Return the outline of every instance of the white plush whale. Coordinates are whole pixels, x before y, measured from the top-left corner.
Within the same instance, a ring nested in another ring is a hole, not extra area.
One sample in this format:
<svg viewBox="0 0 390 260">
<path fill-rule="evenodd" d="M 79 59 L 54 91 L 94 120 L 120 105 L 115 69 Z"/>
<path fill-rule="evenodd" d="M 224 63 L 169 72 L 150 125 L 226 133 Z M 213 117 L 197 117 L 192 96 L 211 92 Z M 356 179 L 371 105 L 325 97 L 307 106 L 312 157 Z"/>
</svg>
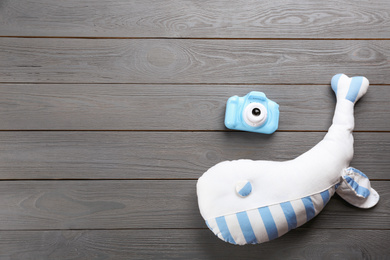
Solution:
<svg viewBox="0 0 390 260">
<path fill-rule="evenodd" d="M 305 153 L 293 160 L 281 162 L 266 161 L 239 160 L 222 162 L 211 168 L 200 177 L 197 183 L 198 202 L 201 214 L 209 228 L 222 240 L 238 245 L 261 243 L 274 239 L 303 224 L 315 216 L 321 211 L 336 191 L 344 199 L 353 205 L 362 208 L 369 208 L 375 206 L 379 199 L 379 194 L 371 187 L 367 176 L 358 170 L 348 166 L 353 156 L 353 138 L 352 133 L 354 126 L 354 105 L 367 91 L 370 82 L 364 77 L 354 77 L 350 78 L 343 74 L 333 76 L 331 83 L 332 88 L 336 94 L 337 102 L 333 119 L 333 123 L 322 141 Z"/>
</svg>

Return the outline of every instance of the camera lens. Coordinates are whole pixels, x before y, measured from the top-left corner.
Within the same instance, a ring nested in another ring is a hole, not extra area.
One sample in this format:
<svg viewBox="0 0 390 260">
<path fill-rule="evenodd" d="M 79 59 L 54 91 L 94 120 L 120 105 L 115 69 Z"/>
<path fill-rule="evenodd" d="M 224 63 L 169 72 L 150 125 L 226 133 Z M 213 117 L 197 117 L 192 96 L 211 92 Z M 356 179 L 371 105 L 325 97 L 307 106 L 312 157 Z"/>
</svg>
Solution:
<svg viewBox="0 0 390 260">
<path fill-rule="evenodd" d="M 251 102 L 253 103 L 249 103 L 243 111 L 243 118 L 245 122 L 248 126 L 255 127 L 259 127 L 263 125 L 266 122 L 267 118 L 267 110 L 265 106 L 263 104 L 255 102 Z"/>
<path fill-rule="evenodd" d="M 258 108 L 254 108 L 252 111 L 252 115 L 257 116 L 259 116 L 261 114 L 261 110 Z"/>
</svg>

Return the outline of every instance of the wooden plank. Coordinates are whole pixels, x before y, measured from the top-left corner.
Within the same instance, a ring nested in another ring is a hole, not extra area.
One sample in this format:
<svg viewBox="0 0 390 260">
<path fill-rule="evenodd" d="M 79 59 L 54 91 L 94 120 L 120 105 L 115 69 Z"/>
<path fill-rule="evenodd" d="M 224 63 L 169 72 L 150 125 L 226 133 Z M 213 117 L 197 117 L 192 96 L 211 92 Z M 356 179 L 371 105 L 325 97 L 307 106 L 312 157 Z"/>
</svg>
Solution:
<svg viewBox="0 0 390 260">
<path fill-rule="evenodd" d="M 199 212 L 196 194 L 196 180 L 167 180 L 131 181 L 127 180 L 107 181 L 93 181 L 0 181 L 0 230 L 75 229 L 116 229 L 145 228 L 149 229 L 162 228 L 207 228 Z M 322 213 L 308 224 L 310 228 L 385 229 L 390 229 L 390 181 L 373 181 L 372 185 L 381 196 L 381 200 L 377 206 L 368 210 L 359 209 L 349 205 L 337 196 L 331 200 Z"/>
<path fill-rule="evenodd" d="M 390 62 L 390 41 L 372 40 L 357 41 L 349 40 L 201 40 L 143 39 L 51 39 L 7 38 L 0 38 L 0 82 L 55 83 L 230 83 L 303 84 L 329 84 L 332 76 L 341 72 L 350 75 L 366 75 L 372 84 L 390 84 Z"/>
<path fill-rule="evenodd" d="M 368 2 L 363 0 L 354 1 L 350 0 L 340 2 L 336 0 L 324 1 L 315 1 L 305 0 L 297 2 L 292 0 L 243 1 L 237 1 L 226 3 L 222 1 L 190 1 L 168 0 L 163 2 L 156 0 L 141 0 L 131 1 L 121 0 L 111 1 L 73 0 L 61 1 L 37 0 L 31 1 L 23 0 L 21 1 L 2 1 L 0 7 L 0 35 L 13 36 L 53 36 L 128 37 L 180 37 L 269 38 L 390 38 L 389 23 L 390 2 L 385 0 L 376 0 Z"/>
<path fill-rule="evenodd" d="M 2 84 L 0 88 L 0 129 L 5 130 L 226 130 L 223 122 L 224 118 L 226 102 L 229 97 L 235 95 L 243 96 L 253 90 L 261 91 L 280 105 L 280 115 L 279 130 L 327 130 L 330 126 L 335 104 L 334 94 L 329 85 L 243 85 L 152 85 L 94 84 L 72 84 L 68 85 L 56 84 Z M 356 125 L 355 130 L 372 131 L 390 131 L 390 120 L 388 111 L 390 110 L 389 93 L 390 86 L 374 85 L 356 107 Z"/>
<path fill-rule="evenodd" d="M 72 231 L 0 231 L 0 259 L 58 259 L 64 257 L 65 251 L 67 259 L 187 259 L 258 259 L 259 255 L 264 259 L 386 259 L 390 254 L 390 249 L 388 245 L 390 241 L 390 230 L 346 230 L 300 229 L 293 231 L 278 239 L 257 246 L 233 246 L 222 242 L 206 230 L 94 230 Z"/>
<path fill-rule="evenodd" d="M 18 132 L 0 132 L 0 179 L 132 179 L 169 179 L 173 178 L 182 179 L 196 179 L 210 167 L 221 161 L 244 158 L 258 160 L 290 160 L 309 150 L 324 137 L 325 133 L 321 132 L 277 132 L 272 135 L 238 132 L 110 132 L 67 132 L 57 131 L 53 132 L 37 131 L 29 132 L 22 131 Z M 390 163 L 389 159 L 390 133 L 370 133 L 355 133 L 355 154 L 351 165 L 363 171 L 372 179 L 389 179 Z"/>
</svg>

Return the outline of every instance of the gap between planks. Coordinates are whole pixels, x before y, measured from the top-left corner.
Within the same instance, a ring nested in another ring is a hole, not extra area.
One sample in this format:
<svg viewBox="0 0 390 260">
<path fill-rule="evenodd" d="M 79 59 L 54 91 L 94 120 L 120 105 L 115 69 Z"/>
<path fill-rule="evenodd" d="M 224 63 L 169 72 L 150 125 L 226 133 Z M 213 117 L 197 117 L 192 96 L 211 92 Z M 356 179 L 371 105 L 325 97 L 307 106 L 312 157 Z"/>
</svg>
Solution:
<svg viewBox="0 0 390 260">
<path fill-rule="evenodd" d="M 279 41 L 277 40 L 290 41 L 302 40 L 317 41 L 321 40 L 332 41 L 339 40 L 343 41 L 347 40 L 356 41 L 361 41 L 376 40 L 385 41 L 390 40 L 390 38 L 275 38 L 247 38 L 249 37 L 243 38 L 209 37 L 109 37 L 75 36 L 14 36 L 0 35 L 0 38 L 31 38 L 48 39 L 46 38 L 53 39 L 120 39 L 125 39 L 123 40 L 132 39 L 136 39 L 159 40 L 217 40 L 262 40 Z"/>
<path fill-rule="evenodd" d="M 0 132 L 238 132 L 238 131 L 226 129 L 227 130 L 185 130 L 187 129 L 181 130 L 169 130 L 161 129 L 163 130 L 149 129 L 127 129 L 129 130 L 123 129 L 95 129 L 30 129 L 0 129 Z M 327 132 L 327 130 L 278 130 L 275 132 Z M 362 130 L 360 131 L 353 131 L 355 132 L 359 132 L 376 133 L 374 132 L 382 133 L 386 133 L 390 131 L 386 131 L 376 130 L 372 131 L 366 130 Z"/>
<path fill-rule="evenodd" d="M 33 179 L 0 179 L 0 182 L 5 181 L 10 181 L 14 182 L 23 181 L 42 182 L 43 181 L 91 181 L 119 181 L 117 180 L 124 181 L 196 181 L 199 179 L 197 178 L 65 178 L 43 179 L 37 179 L 31 178 Z M 378 181 L 383 182 L 390 181 L 390 179 L 378 179 L 370 178 L 370 181 Z"/>
<path fill-rule="evenodd" d="M 0 82 L 0 84 L 28 85 L 87 85 L 144 85 L 172 85 L 183 86 L 187 85 L 192 86 L 204 85 L 231 86 L 276 86 L 274 87 L 281 86 L 314 86 L 312 85 L 319 86 L 330 86 L 330 83 L 238 83 L 240 82 L 232 83 L 188 83 L 190 82 L 184 83 L 165 83 L 167 82 L 159 83 L 148 83 L 126 82 L 116 82 L 112 83 L 104 82 L 100 83 L 92 82 L 73 82 L 69 83 L 63 82 Z M 389 84 L 384 83 L 380 84 L 374 83 L 369 86 L 388 86 Z"/>
<path fill-rule="evenodd" d="M 206 227 L 202 228 L 85 228 L 79 229 L 75 228 L 65 229 L 25 229 L 27 230 L 19 229 L 11 229 L 1 230 L 0 228 L 0 234 L 2 231 L 9 232 L 44 232 L 67 231 L 117 231 L 124 230 L 122 231 L 130 230 L 128 231 L 137 230 L 210 230 Z M 390 229 L 386 228 L 337 228 L 315 227 L 309 227 L 311 228 L 303 227 L 298 227 L 300 231 L 301 230 L 314 230 L 312 229 L 319 230 L 354 230 L 379 231 L 383 231 L 390 230 Z"/>
</svg>

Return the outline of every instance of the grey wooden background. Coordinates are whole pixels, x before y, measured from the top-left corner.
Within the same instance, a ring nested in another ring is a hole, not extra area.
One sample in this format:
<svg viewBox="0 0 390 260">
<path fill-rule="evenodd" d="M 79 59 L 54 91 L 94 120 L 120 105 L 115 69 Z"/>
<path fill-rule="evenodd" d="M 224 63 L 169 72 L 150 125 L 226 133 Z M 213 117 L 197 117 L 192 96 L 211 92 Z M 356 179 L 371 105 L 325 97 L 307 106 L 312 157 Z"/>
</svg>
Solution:
<svg viewBox="0 0 390 260">
<path fill-rule="evenodd" d="M 217 0 L 110 0 L 0 0 L 0 259 L 299 259 L 390 259 L 390 120 L 390 0 L 353 0 L 339 1 L 302 0 L 227 1 Z M 371 210 L 357 209 L 335 196 L 320 215 L 305 225 L 276 240 L 260 245 L 240 247 L 227 244 L 216 238 L 206 227 L 198 211 L 195 186 L 197 178 L 211 166 L 223 160 L 242 158 L 280 160 L 292 159 L 309 149 L 322 139 L 331 122 L 335 99 L 329 85 L 331 77 L 337 73 L 364 75 L 372 82 L 369 92 L 356 106 L 355 156 L 352 165 L 366 173 L 381 196 L 379 204 Z M 281 105 L 280 129 L 271 136 L 225 130 L 223 122 L 226 99 L 232 95 L 244 95 L 252 90 L 262 91 Z"/>
</svg>

